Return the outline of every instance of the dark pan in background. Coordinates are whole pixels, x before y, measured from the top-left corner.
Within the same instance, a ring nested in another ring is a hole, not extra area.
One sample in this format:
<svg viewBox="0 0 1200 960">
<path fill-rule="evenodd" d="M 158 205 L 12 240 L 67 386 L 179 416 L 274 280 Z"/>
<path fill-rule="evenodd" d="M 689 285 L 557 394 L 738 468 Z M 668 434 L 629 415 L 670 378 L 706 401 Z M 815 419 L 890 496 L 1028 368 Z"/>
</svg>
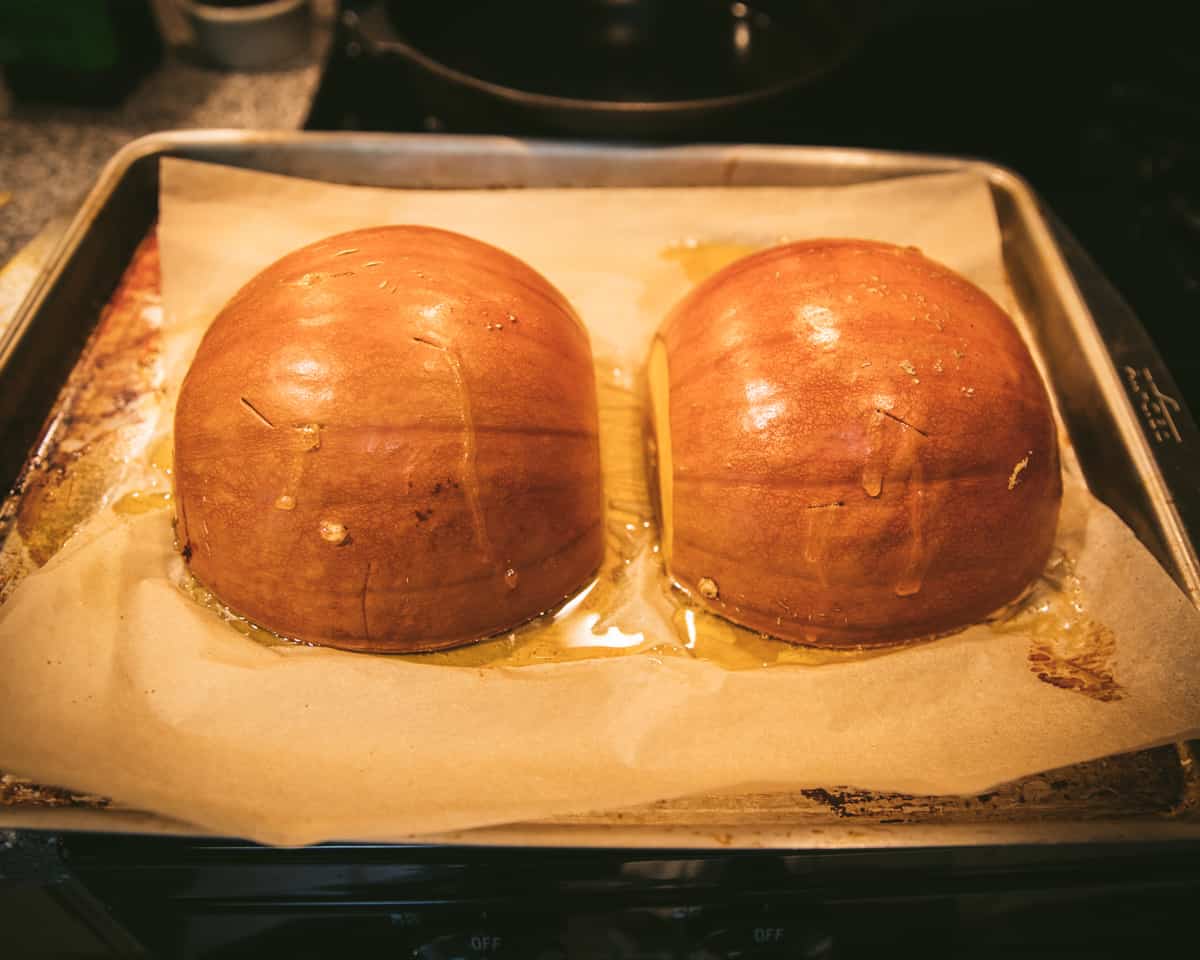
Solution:
<svg viewBox="0 0 1200 960">
<path fill-rule="evenodd" d="M 767 109 L 788 93 L 822 77 L 850 57 L 879 15 L 874 0 L 840 3 L 835 0 L 755 0 L 751 3 L 722 0 L 537 0 L 509 3 L 464 0 L 448 3 L 349 3 L 342 19 L 365 55 L 402 65 L 424 113 L 453 129 L 477 124 L 483 115 L 495 129 L 534 129 L 549 135 L 638 139 L 677 139 L 742 121 L 747 112 Z M 386 69 L 380 76 L 378 96 L 388 97 Z"/>
</svg>

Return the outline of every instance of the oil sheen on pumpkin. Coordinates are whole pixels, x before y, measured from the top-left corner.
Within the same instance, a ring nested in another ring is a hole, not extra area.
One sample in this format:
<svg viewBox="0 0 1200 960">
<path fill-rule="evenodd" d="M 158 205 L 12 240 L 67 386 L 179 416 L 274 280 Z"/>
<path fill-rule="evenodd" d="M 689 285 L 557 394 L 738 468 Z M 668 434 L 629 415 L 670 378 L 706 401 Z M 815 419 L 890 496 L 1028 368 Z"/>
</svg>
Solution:
<svg viewBox="0 0 1200 960">
<path fill-rule="evenodd" d="M 379 227 L 334 236 L 287 255 L 247 283 L 212 323 L 182 387 L 175 419 L 175 497 L 180 545 L 195 577 L 232 611 L 283 636 L 356 650 L 402 652 L 443 649 L 503 631 L 558 604 L 588 581 L 603 556 L 602 500 L 595 383 L 587 332 L 562 294 L 526 264 L 491 246 L 460 235 L 422 227 Z"/>
<path fill-rule="evenodd" d="M 886 645 L 949 632 L 979 621 L 1019 596 L 1041 571 L 1050 553 L 1061 495 L 1056 431 L 1045 387 L 1010 317 L 975 285 L 912 249 L 856 240 L 820 240 L 777 247 L 740 259 L 700 284 L 673 310 L 658 333 L 648 364 L 664 554 L 670 575 L 706 607 L 740 624 L 794 642 L 834 646 Z"/>
</svg>

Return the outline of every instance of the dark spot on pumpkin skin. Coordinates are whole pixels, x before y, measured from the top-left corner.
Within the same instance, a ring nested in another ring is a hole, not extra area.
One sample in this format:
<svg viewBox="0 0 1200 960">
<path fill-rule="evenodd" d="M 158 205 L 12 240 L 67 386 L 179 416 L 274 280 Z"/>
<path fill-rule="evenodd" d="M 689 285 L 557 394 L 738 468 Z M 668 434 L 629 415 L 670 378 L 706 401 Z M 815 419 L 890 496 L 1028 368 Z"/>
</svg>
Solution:
<svg viewBox="0 0 1200 960">
<path fill-rule="evenodd" d="M 437 482 L 434 486 L 431 491 L 433 495 L 439 494 L 443 488 L 442 482 Z"/>
<path fill-rule="evenodd" d="M 429 519 L 433 512 L 432 510 L 415 510 L 414 514 L 419 522 L 424 522 Z"/>
<path fill-rule="evenodd" d="M 191 558 L 193 551 L 192 545 L 188 542 L 183 547 L 181 553 L 184 560 L 187 561 Z"/>
</svg>

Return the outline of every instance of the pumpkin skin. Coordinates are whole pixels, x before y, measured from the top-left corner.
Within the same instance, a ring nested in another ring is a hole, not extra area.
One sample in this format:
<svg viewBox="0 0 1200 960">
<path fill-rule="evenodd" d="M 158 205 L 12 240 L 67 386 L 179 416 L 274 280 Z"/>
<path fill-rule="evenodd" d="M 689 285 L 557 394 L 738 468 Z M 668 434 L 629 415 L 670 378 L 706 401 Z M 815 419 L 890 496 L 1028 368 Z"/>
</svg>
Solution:
<svg viewBox="0 0 1200 960">
<path fill-rule="evenodd" d="M 594 377 L 587 331 L 561 293 L 529 266 L 494 247 L 455 233 L 417 226 L 387 226 L 347 232 L 296 250 L 262 271 L 237 293 L 208 329 L 181 388 L 175 418 L 175 478 L 178 538 L 194 576 L 232 610 L 282 635 L 346 649 L 377 652 L 416 652 L 456 646 L 504 630 L 550 608 L 583 585 L 603 558 L 602 501 Z"/>
<path fill-rule="evenodd" d="M 664 553 L 670 575 L 701 602 L 730 620 L 792 642 L 829 646 L 879 646 L 948 633 L 981 620 L 1015 599 L 1041 573 L 1051 551 L 1062 492 L 1057 437 L 1049 399 L 1032 358 L 1008 315 L 979 288 L 914 249 L 858 240 L 836 239 L 795 243 L 766 250 L 733 263 L 695 288 L 674 308 L 659 330 L 649 363 Z"/>
</svg>

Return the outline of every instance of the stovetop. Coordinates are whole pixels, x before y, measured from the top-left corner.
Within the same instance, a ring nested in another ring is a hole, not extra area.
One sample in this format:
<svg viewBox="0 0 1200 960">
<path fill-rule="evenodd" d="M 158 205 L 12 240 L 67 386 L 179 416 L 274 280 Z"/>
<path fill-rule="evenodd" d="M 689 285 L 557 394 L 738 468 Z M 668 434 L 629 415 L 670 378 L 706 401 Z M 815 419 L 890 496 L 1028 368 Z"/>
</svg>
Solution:
<svg viewBox="0 0 1200 960">
<path fill-rule="evenodd" d="M 94 956 L 138 956 L 136 940 L 157 956 L 201 957 L 287 955 L 315 957 L 355 955 L 427 958 L 691 958 L 926 956 L 1119 956 L 1170 949 L 1190 937 L 1190 910 L 1198 897 L 1195 847 L 1065 848 L 767 853 L 750 851 L 649 853 L 331 846 L 301 851 L 276 851 L 220 841 L 29 835 L 21 841 L 55 848 L 37 858 L 27 883 L 81 930 L 91 930 Z M 1200 359 L 1190 349 L 1190 323 L 1200 313 L 1200 61 L 1190 50 L 1193 35 L 1168 7 L 1144 2 L 1135 9 L 1023 0 L 930 1 L 922 13 L 871 35 L 841 68 L 767 109 L 704 130 L 689 140 L 855 146 L 978 156 L 1007 165 L 1027 178 L 1125 296 L 1152 335 L 1193 411 L 1200 410 Z M 426 131 L 555 136 L 546 126 L 502 124 L 486 112 L 452 120 L 429 111 L 408 73 L 342 29 L 307 123 L 308 129 Z M 45 947 L 52 930 L 30 906 L 25 924 L 6 924 L 0 901 L 0 943 Z"/>
<path fill-rule="evenodd" d="M 913 5 L 911 14 L 867 35 L 857 52 L 839 68 L 768 108 L 704 129 L 691 140 L 856 146 L 976 156 L 1007 165 L 1026 178 L 1098 263 L 1150 331 L 1192 410 L 1200 410 L 1200 357 L 1188 349 L 1192 319 L 1200 316 L 1200 97 L 1200 58 L 1194 57 L 1189 32 L 1170 6 L 1143 2 L 1133 14 L 1127 7 L 1005 0 L 957 5 L 935 1 Z M 307 124 L 310 129 L 355 129 L 554 136 L 557 131 L 531 121 L 517 126 L 488 111 L 451 120 L 428 111 L 413 80 L 398 63 L 373 53 L 360 34 L 342 30 Z"/>
</svg>

